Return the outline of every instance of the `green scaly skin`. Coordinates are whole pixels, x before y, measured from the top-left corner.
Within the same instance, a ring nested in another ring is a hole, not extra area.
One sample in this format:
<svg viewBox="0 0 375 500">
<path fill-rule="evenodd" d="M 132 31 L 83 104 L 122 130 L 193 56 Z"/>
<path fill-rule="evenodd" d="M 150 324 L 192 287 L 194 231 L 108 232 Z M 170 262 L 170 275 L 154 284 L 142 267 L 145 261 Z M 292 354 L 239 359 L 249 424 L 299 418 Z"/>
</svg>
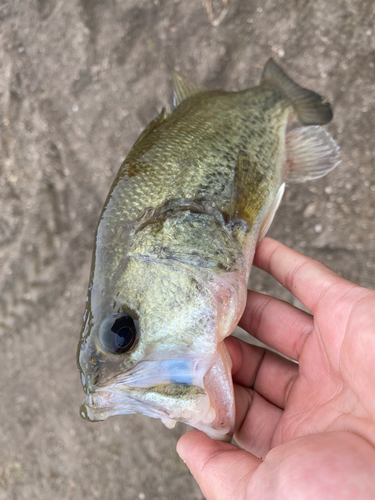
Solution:
<svg viewBox="0 0 375 500">
<path fill-rule="evenodd" d="M 87 392 L 92 393 L 100 386 L 106 385 L 110 379 L 134 366 L 153 350 L 170 349 L 195 352 L 204 351 L 207 358 L 214 353 L 218 342 L 206 341 L 207 331 L 215 327 L 216 313 L 215 296 L 204 286 L 215 275 L 236 271 L 247 279 L 250 266 L 249 253 L 254 247 L 264 217 L 282 182 L 285 159 L 285 129 L 293 107 L 281 91 L 265 84 L 237 93 L 218 91 L 202 92 L 185 100 L 168 116 L 164 112 L 148 126 L 123 163 L 108 196 L 97 228 L 86 314 L 78 354 L 83 383 Z M 140 336 L 132 350 L 121 356 L 108 353 L 101 347 L 98 335 L 99 326 L 106 317 L 117 312 L 129 314 L 139 319 Z"/>
</svg>

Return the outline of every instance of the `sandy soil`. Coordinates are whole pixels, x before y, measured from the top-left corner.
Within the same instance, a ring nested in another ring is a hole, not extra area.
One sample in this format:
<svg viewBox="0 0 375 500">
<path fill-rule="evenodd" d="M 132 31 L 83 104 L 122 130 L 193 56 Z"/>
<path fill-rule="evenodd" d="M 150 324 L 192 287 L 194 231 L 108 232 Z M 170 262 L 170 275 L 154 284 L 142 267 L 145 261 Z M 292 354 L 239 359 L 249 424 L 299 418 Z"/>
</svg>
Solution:
<svg viewBox="0 0 375 500">
<path fill-rule="evenodd" d="M 94 231 L 101 207 L 118 168 L 139 133 L 172 97 L 169 69 L 173 67 L 209 87 L 238 90 L 258 83 L 262 66 L 271 55 L 299 82 L 333 101 L 336 116 L 328 128 L 342 147 L 342 164 L 321 181 L 289 187 L 269 234 L 294 248 L 320 260 L 345 277 L 367 287 L 375 284 L 375 67 L 375 8 L 373 0 L 231 0 L 228 14 L 219 26 L 213 26 L 201 1 L 155 0 L 0 0 L 0 383 L 0 500 L 103 499 L 197 500 L 203 498 L 194 480 L 175 452 L 176 439 L 187 429 L 182 424 L 170 432 L 160 422 L 138 416 L 119 417 L 100 424 L 90 424 L 80 419 L 78 411 L 83 395 L 76 366 L 75 355 L 85 301 Z M 293 302 L 293 298 L 269 277 L 256 270 L 250 286 Z M 223 7 L 218 0 L 212 3 L 217 16 Z"/>
</svg>

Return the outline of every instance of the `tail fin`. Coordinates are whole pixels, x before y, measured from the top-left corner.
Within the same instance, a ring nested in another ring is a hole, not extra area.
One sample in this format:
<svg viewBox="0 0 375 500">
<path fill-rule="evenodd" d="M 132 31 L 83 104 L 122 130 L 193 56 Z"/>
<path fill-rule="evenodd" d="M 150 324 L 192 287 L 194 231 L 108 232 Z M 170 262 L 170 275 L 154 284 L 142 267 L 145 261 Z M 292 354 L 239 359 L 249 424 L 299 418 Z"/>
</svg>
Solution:
<svg viewBox="0 0 375 500">
<path fill-rule="evenodd" d="M 323 98 L 318 94 L 300 86 L 293 81 L 276 63 L 271 57 L 266 64 L 263 71 L 261 84 L 265 83 L 276 87 L 283 92 L 290 99 L 297 114 L 299 120 L 302 124 L 309 125 L 322 125 L 327 123 L 332 120 L 333 114 L 332 109 L 329 103 L 323 102 Z"/>
</svg>

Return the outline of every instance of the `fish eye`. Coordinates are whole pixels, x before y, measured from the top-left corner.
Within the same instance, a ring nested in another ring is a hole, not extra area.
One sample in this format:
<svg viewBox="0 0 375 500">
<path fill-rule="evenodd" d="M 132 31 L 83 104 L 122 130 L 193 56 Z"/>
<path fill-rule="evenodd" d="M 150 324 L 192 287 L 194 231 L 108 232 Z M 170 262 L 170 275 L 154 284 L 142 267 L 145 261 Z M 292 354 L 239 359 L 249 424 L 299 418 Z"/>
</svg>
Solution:
<svg viewBox="0 0 375 500">
<path fill-rule="evenodd" d="M 102 324 L 99 331 L 99 336 L 102 346 L 108 351 L 112 353 L 121 354 L 127 352 L 135 343 L 137 331 L 135 321 L 131 316 L 123 315 L 116 315 L 106 319 Z"/>
</svg>

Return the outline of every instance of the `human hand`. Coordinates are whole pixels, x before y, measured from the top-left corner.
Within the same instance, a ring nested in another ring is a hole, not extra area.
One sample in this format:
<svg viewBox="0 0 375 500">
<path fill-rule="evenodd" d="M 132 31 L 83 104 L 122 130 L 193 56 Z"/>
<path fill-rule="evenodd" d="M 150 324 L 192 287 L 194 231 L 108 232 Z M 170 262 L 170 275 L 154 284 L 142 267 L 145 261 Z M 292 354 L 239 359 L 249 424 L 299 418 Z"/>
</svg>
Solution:
<svg viewBox="0 0 375 500">
<path fill-rule="evenodd" d="M 265 238 L 257 250 L 254 264 L 272 275 L 312 312 L 312 316 L 284 302 L 249 290 L 247 306 L 239 325 L 266 344 L 299 363 L 295 363 L 265 349 L 247 344 L 235 338 L 225 340 L 232 358 L 236 409 L 236 423 L 235 438 L 241 449 L 232 444 L 212 440 L 200 431 L 191 431 L 180 439 L 177 448 L 180 455 L 186 462 L 208 500 L 311 499 L 318 500 L 375 499 L 375 291 L 362 288 L 341 278 L 322 264 L 300 254 L 269 238 Z"/>
</svg>

